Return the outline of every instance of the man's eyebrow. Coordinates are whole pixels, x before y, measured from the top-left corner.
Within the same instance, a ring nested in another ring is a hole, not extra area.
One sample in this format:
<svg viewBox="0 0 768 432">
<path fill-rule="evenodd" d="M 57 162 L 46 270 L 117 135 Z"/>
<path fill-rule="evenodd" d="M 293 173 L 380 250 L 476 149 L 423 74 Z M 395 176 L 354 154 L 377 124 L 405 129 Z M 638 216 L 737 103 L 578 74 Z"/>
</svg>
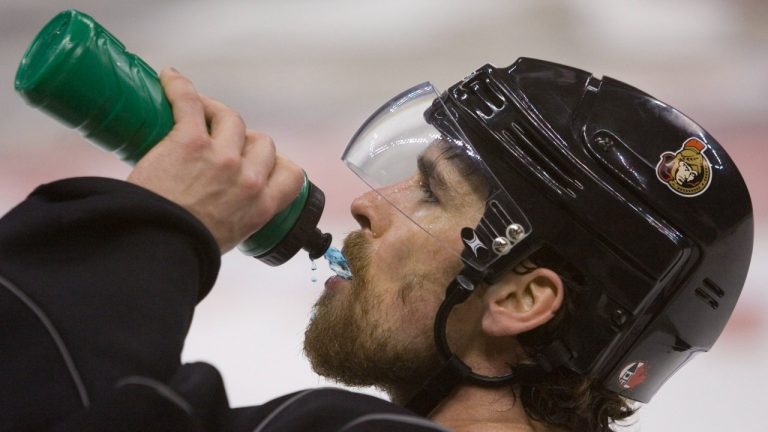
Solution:
<svg viewBox="0 0 768 432">
<path fill-rule="evenodd" d="M 428 157 L 423 153 L 418 156 L 417 163 L 418 170 L 423 178 L 433 185 L 443 189 L 447 188 L 447 183 L 442 171 L 438 169 L 434 158 Z"/>
</svg>

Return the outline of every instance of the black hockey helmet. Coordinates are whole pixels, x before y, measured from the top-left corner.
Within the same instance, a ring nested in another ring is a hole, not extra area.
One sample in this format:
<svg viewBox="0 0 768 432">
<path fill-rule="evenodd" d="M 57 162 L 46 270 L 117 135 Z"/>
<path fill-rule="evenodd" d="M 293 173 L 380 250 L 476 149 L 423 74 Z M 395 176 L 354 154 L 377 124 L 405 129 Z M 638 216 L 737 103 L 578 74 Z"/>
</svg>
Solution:
<svg viewBox="0 0 768 432">
<path fill-rule="evenodd" d="M 708 350 L 721 333 L 732 312 L 745 280 L 752 252 L 753 218 L 749 194 L 737 167 L 713 136 L 674 108 L 622 82 L 606 77 L 600 79 L 583 70 L 523 57 L 507 68 L 483 67 L 438 96 L 428 84 L 414 87 L 385 104 L 357 133 L 343 159 L 374 188 L 368 168 L 359 167 L 377 158 L 390 167 L 384 151 L 439 137 L 465 149 L 493 184 L 478 225 L 463 228 L 465 272 L 453 282 L 436 321 L 436 342 L 447 361 L 445 369 L 478 383 L 495 384 L 512 381 L 515 377 L 485 377 L 474 374 L 450 352 L 445 341 L 444 322 L 452 306 L 466 298 L 452 293 L 471 292 L 473 279 L 492 281 L 544 246 L 552 250 L 584 276 L 590 289 L 572 298 L 579 315 L 566 317 L 550 340 L 525 340 L 524 344 L 543 372 L 559 366 L 601 380 L 607 389 L 637 401 L 648 402 L 665 381 L 696 354 Z M 426 94 L 432 105 L 416 111 L 433 130 L 416 139 L 404 132 L 392 135 L 393 123 L 381 120 Z M 433 401 L 411 404 L 416 410 L 427 411 L 456 382 L 443 373 L 425 387 L 422 396 Z M 364 141 L 363 149 L 356 158 L 353 142 Z"/>
</svg>

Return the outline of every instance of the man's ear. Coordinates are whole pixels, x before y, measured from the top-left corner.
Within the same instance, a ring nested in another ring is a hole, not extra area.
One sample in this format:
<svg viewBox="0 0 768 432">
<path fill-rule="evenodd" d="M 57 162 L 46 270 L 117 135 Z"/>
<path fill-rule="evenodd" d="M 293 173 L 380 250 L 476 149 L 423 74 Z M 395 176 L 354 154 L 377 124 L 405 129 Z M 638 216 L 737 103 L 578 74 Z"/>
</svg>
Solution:
<svg viewBox="0 0 768 432">
<path fill-rule="evenodd" d="M 483 331 L 492 336 L 505 336 L 516 335 L 533 329 L 542 325 L 554 317 L 557 310 L 561 307 L 564 295 L 564 289 L 562 281 L 558 274 L 551 270 L 544 268 L 537 268 L 525 274 L 510 272 L 498 282 L 490 286 L 483 297 L 484 307 L 482 322 Z"/>
</svg>

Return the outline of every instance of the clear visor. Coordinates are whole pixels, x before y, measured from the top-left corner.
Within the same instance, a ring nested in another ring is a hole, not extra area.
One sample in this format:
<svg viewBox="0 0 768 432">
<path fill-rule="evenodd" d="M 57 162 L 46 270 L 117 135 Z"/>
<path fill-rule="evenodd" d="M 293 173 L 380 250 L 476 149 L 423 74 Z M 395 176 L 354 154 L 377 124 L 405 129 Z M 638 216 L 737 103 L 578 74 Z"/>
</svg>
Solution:
<svg viewBox="0 0 768 432">
<path fill-rule="evenodd" d="M 482 270 L 507 253 L 532 231 L 527 219 L 481 159 L 439 97 L 439 93 L 427 82 L 408 89 L 385 104 L 366 121 L 354 136 L 342 156 L 342 161 L 385 200 L 423 230 L 443 247 L 456 253 L 469 265 Z"/>
</svg>

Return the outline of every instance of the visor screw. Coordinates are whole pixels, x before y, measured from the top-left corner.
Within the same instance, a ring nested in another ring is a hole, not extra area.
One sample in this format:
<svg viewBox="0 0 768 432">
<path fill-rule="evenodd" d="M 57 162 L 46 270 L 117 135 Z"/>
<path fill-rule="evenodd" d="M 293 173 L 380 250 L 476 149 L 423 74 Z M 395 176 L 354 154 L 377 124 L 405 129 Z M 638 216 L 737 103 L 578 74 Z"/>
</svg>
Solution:
<svg viewBox="0 0 768 432">
<path fill-rule="evenodd" d="M 524 237 L 525 231 L 523 227 L 520 224 L 514 223 L 507 227 L 506 232 L 506 237 L 510 240 L 514 242 L 518 242 Z"/>
<path fill-rule="evenodd" d="M 628 318 L 627 314 L 621 309 L 616 309 L 613 313 L 611 317 L 612 322 L 617 326 L 621 327 L 622 326 L 627 322 Z"/>
<path fill-rule="evenodd" d="M 512 246 L 511 242 L 507 238 L 503 237 L 498 237 L 493 240 L 492 247 L 494 251 L 497 255 L 505 255 L 511 250 Z"/>
</svg>

